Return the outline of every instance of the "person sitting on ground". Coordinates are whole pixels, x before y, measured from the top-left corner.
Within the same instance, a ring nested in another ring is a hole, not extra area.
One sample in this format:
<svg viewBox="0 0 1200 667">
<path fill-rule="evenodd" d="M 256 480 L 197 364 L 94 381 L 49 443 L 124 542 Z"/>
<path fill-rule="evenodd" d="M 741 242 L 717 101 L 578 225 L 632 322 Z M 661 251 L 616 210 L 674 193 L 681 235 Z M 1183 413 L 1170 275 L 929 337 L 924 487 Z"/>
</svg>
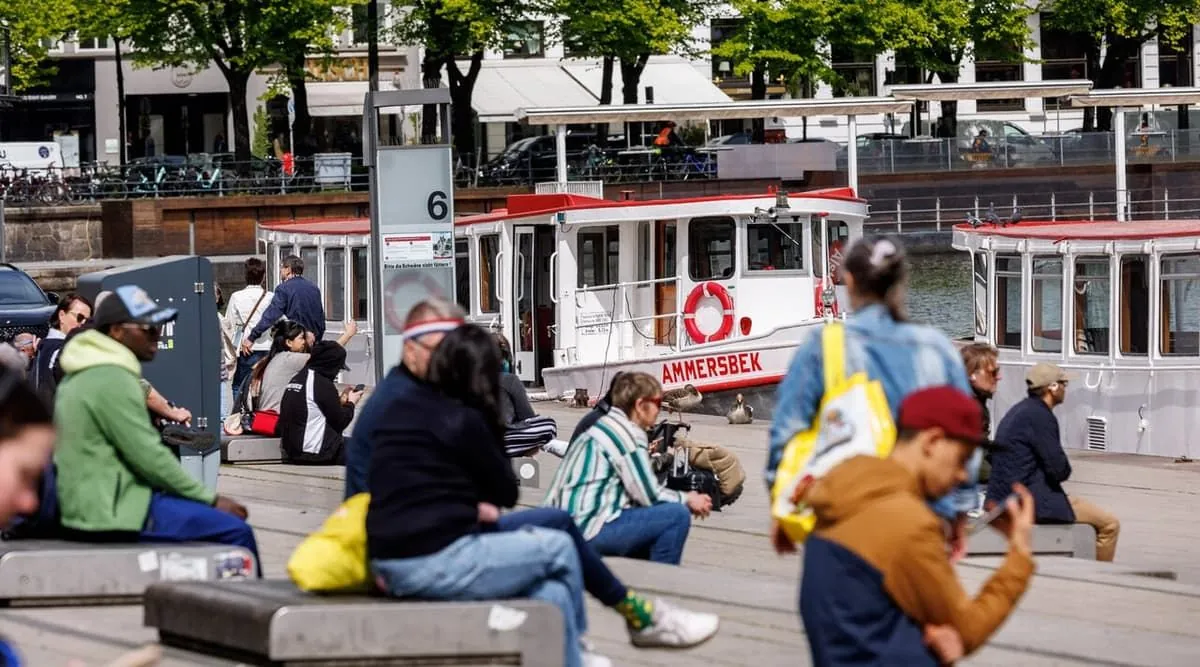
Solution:
<svg viewBox="0 0 1200 667">
<path fill-rule="evenodd" d="M 662 395 L 661 385 L 653 376 L 638 372 L 628 372 L 615 379 L 612 386 L 612 408 L 570 446 L 547 491 L 543 504 L 565 510 L 574 518 L 584 536 L 602 555 L 640 558 L 673 565 L 680 563 L 693 515 L 704 519 L 712 510 L 712 500 L 708 495 L 667 489 L 657 480 L 648 451 L 647 430 L 653 427 L 660 411 Z"/>
<path fill-rule="evenodd" d="M 71 292 L 60 300 L 51 319 L 51 328 L 38 347 L 32 380 L 35 389 L 48 401 L 53 400 L 56 383 L 55 371 L 58 357 L 68 335 L 81 326 L 91 317 L 92 305 L 87 299 Z"/>
<path fill-rule="evenodd" d="M 963 589 L 947 556 L 943 525 L 929 504 L 969 478 L 967 467 L 977 446 L 984 442 L 980 406 L 961 390 L 947 385 L 916 390 L 905 398 L 899 409 L 897 442 L 889 459 L 861 455 L 846 460 L 811 485 L 806 496 L 817 517 L 817 528 L 804 545 L 800 608 L 814 664 L 826 666 L 874 664 L 919 665 L 949 664 L 979 648 L 1004 622 L 1027 587 L 1034 570 L 1031 539 L 1035 503 L 1029 491 L 1019 484 L 1012 487 L 1020 499 L 1008 501 L 1007 533 L 1009 546 L 1005 559 L 973 600 Z"/>
<path fill-rule="evenodd" d="M 651 601 L 625 586 L 610 570 L 596 551 L 582 536 L 570 515 L 555 508 L 542 507 L 506 513 L 495 522 L 495 529 L 502 532 L 519 530 L 525 526 L 538 526 L 562 531 L 570 536 L 581 564 L 585 589 L 597 600 L 621 614 L 634 645 L 641 647 L 662 647 L 685 648 L 707 641 L 718 631 L 719 619 L 714 615 L 688 611 L 659 600 Z M 414 396 L 418 400 L 428 400 L 428 392 L 435 391 L 427 382 L 433 352 L 437 350 L 447 334 L 463 324 L 465 315 L 457 306 L 443 300 L 431 298 L 418 303 L 408 312 L 405 323 L 402 359 L 375 388 L 373 396 L 364 406 L 346 447 L 346 498 L 368 491 L 368 469 L 378 439 L 377 432 L 381 426 L 394 420 L 396 406 L 405 406 Z"/>
<path fill-rule="evenodd" d="M 277 285 L 269 304 L 257 324 L 253 325 L 241 340 L 240 354 L 248 355 L 252 353 L 255 342 L 261 335 L 283 318 L 298 323 L 314 334 L 315 340 L 323 340 L 326 324 L 324 307 L 319 288 L 314 284 L 303 277 L 305 267 L 302 258 L 290 254 L 282 260 L 280 271 L 281 282 Z"/>
<path fill-rule="evenodd" d="M 1030 489 L 1037 503 L 1037 523 L 1054 524 L 1082 523 L 1092 526 L 1096 532 L 1096 560 L 1111 562 L 1114 558 L 1120 527 L 1119 520 L 1113 515 L 1087 500 L 1065 492 L 1062 485 L 1071 475 L 1071 465 L 1061 443 L 1059 423 L 1052 411 L 1064 401 L 1070 377 L 1059 366 L 1043 362 L 1032 366 L 1026 375 L 1028 396 L 1010 409 L 1001 420 L 996 431 L 997 448 L 992 455 L 993 465 L 987 489 L 987 506 L 1003 501 L 1013 483 L 1020 482 Z"/>
<path fill-rule="evenodd" d="M 54 455 L 61 523 L 69 537 L 82 541 L 213 542 L 244 547 L 258 557 L 254 533 L 245 520 L 247 509 L 228 497 L 216 494 L 184 471 L 150 422 L 141 385 L 141 364 L 155 358 L 162 326 L 177 319 L 177 310 L 158 306 L 142 288 L 125 284 L 97 304 L 93 330 L 82 332 L 63 348 L 60 363 L 66 375 L 58 387 L 54 415 L 59 437 Z"/>
<path fill-rule="evenodd" d="M 339 394 L 335 381 L 339 373 L 345 369 L 346 349 L 332 341 L 318 341 L 312 348 L 307 366 L 295 375 L 287 386 L 281 401 L 278 429 L 285 461 L 290 463 L 343 465 L 345 460 L 343 432 L 353 419 L 356 406 L 364 392 L 348 390 Z"/>
<path fill-rule="evenodd" d="M 250 377 L 245 402 L 250 410 L 278 412 L 287 386 L 295 376 L 307 366 L 310 356 L 310 350 L 317 340 L 314 334 L 298 323 L 285 321 L 279 323 L 273 330 L 273 344 L 268 354 L 255 365 Z M 357 332 L 357 323 L 348 320 L 343 333 L 336 342 L 343 348 Z"/>
<path fill-rule="evenodd" d="M 566 443 L 556 439 L 558 426 L 552 417 L 537 415 L 530 404 L 525 388 L 519 377 L 512 372 L 512 358 L 511 347 L 507 339 L 502 334 L 496 333 L 495 337 L 502 359 L 502 372 L 500 378 L 502 415 L 507 427 L 504 437 L 504 444 L 507 455 L 511 457 L 523 456 L 539 449 L 565 452 Z"/>
</svg>

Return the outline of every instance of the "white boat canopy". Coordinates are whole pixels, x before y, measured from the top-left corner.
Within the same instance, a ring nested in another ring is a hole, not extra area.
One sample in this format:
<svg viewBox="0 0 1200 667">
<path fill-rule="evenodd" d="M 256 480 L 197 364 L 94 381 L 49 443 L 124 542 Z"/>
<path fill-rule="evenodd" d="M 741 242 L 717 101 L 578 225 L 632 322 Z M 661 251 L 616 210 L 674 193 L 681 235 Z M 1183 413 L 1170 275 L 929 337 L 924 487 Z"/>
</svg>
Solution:
<svg viewBox="0 0 1200 667">
<path fill-rule="evenodd" d="M 851 188 L 858 192 L 857 155 L 854 149 L 857 134 L 855 118 L 859 115 L 910 112 L 914 102 L 887 97 L 843 97 L 839 98 L 814 99 L 759 100 L 746 102 L 670 104 L 665 105 L 651 104 L 591 106 L 583 107 L 553 107 L 518 109 L 514 115 L 519 122 L 529 125 L 552 125 L 556 127 L 557 178 L 560 183 L 567 182 L 566 136 L 568 124 L 613 123 L 665 120 L 754 119 L 764 118 L 835 115 L 848 117 L 848 181 Z"/>
<path fill-rule="evenodd" d="M 1114 109 L 1113 122 L 1116 180 L 1117 218 L 1119 222 L 1127 222 L 1129 214 L 1126 165 L 1125 118 L 1122 109 L 1158 105 L 1189 105 L 1200 104 L 1200 87 L 1168 87 L 1151 89 L 1137 88 L 1126 88 L 1099 90 L 1070 96 L 1071 106 L 1084 107 L 1108 107 Z"/>
</svg>

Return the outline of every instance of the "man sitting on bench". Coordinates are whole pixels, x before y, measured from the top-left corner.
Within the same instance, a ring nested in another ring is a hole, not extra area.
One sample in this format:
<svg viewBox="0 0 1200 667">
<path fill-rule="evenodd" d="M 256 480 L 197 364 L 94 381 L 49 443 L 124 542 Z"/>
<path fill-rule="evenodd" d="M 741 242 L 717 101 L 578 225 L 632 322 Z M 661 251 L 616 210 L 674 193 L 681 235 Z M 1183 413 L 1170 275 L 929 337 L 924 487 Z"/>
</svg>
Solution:
<svg viewBox="0 0 1200 667">
<path fill-rule="evenodd" d="M 57 473 L 57 490 L 64 536 L 82 541 L 130 542 L 210 542 L 245 547 L 258 557 L 254 533 L 245 521 L 247 509 L 228 497 L 217 495 L 184 471 L 151 424 L 141 384 L 141 363 L 154 359 L 162 326 L 178 317 L 175 309 L 159 307 L 139 286 L 123 285 L 97 304 L 93 329 L 80 334 L 64 347 L 60 363 L 65 375 L 58 388 L 54 413 L 59 436 L 54 456 Z"/>
</svg>

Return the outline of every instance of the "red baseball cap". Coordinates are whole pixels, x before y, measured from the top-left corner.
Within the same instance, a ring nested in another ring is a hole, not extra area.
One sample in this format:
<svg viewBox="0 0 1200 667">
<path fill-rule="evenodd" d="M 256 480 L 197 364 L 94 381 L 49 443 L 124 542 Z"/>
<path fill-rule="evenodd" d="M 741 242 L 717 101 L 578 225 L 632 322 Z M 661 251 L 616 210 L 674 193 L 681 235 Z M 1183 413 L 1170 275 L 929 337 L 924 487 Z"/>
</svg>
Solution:
<svg viewBox="0 0 1200 667">
<path fill-rule="evenodd" d="M 927 388 L 909 394 L 901 404 L 897 426 L 902 429 L 918 431 L 936 427 L 942 429 L 946 436 L 973 444 L 987 445 L 981 406 L 975 399 L 957 388 L 947 385 Z"/>
</svg>

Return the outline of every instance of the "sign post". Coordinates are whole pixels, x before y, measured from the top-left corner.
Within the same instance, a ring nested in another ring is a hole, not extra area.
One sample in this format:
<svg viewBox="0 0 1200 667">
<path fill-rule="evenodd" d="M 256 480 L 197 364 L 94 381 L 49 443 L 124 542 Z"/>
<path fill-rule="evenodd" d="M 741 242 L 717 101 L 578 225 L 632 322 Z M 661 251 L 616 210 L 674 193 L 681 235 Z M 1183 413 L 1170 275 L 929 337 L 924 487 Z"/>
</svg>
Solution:
<svg viewBox="0 0 1200 667">
<path fill-rule="evenodd" d="M 289 128 L 289 137 L 288 152 L 295 154 L 296 150 L 294 144 L 294 125 L 296 113 L 295 108 L 295 101 L 294 97 L 289 96 L 287 104 L 287 108 Z"/>
<path fill-rule="evenodd" d="M 455 293 L 455 263 L 453 229 L 453 182 L 449 119 L 450 94 L 446 88 L 399 91 L 374 91 L 366 93 L 363 118 L 364 160 L 369 170 L 372 272 L 372 309 L 374 328 L 372 335 L 377 378 L 383 379 L 387 369 L 401 360 L 403 322 L 410 308 L 421 300 L 433 296 L 453 300 Z M 382 146 L 378 136 L 380 109 L 427 105 L 443 106 L 443 143 L 414 146 Z"/>
</svg>

